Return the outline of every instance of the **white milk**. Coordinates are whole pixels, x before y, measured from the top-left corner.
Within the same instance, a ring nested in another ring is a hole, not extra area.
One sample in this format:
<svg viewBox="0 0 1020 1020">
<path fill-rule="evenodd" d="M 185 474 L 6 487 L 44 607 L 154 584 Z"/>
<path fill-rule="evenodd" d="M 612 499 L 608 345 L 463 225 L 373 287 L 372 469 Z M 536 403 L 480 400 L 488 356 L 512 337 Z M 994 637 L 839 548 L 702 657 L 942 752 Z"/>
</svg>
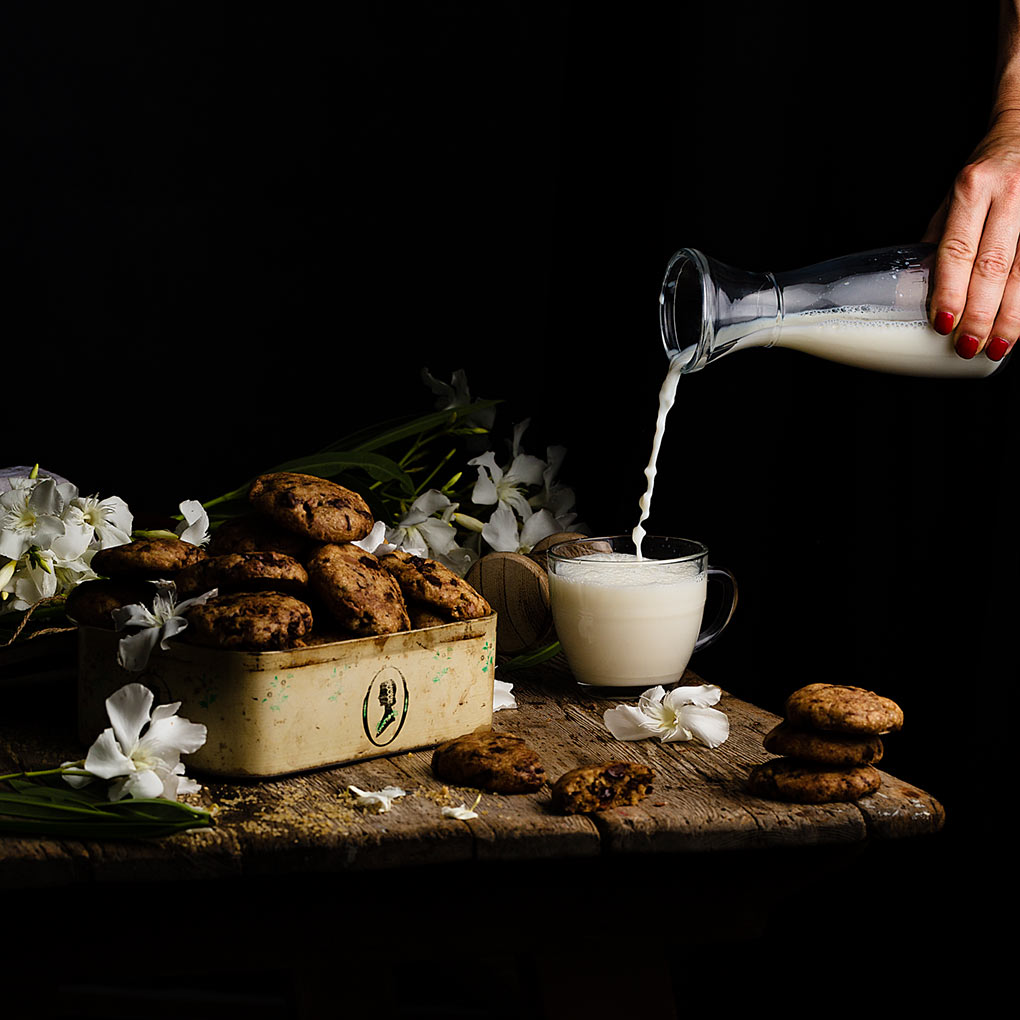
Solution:
<svg viewBox="0 0 1020 1020">
<path fill-rule="evenodd" d="M 937 334 L 927 321 L 899 321 L 882 318 L 883 310 L 862 305 L 789 314 L 783 320 L 778 338 L 774 338 L 772 324 L 746 337 L 743 346 L 757 346 L 755 338 L 760 332 L 760 344 L 794 349 L 825 359 L 864 369 L 923 377 L 984 377 L 990 375 L 999 365 L 982 355 L 968 360 L 956 354 L 951 337 Z M 719 331 L 717 343 L 727 341 L 726 333 L 746 334 L 746 323 Z"/>
<path fill-rule="evenodd" d="M 657 470 L 657 460 L 666 425 L 667 416 L 674 402 L 678 382 L 682 372 L 681 360 L 672 360 L 670 364 L 666 377 L 660 389 L 658 411 L 650 458 L 644 472 L 646 479 L 646 489 L 639 501 L 640 514 L 639 520 L 632 533 L 638 559 L 642 559 L 642 542 L 646 533 L 643 524 L 650 514 L 652 497 Z"/>
<path fill-rule="evenodd" d="M 663 563 L 626 554 L 606 553 L 559 562 L 549 576 L 551 603 L 557 636 L 575 677 L 582 683 L 601 686 L 649 686 L 672 684 L 681 678 L 700 632 L 706 596 L 707 578 L 696 563 Z"/>
</svg>

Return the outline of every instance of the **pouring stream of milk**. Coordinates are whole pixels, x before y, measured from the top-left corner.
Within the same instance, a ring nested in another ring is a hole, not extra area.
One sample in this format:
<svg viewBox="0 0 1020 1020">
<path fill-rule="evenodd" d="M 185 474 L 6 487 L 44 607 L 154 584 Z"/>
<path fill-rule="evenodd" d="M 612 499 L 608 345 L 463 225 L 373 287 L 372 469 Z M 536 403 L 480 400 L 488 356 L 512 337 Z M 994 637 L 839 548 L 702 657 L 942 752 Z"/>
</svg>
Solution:
<svg viewBox="0 0 1020 1020">
<path fill-rule="evenodd" d="M 674 402 L 678 381 L 682 373 L 682 360 L 678 358 L 671 361 L 667 374 L 659 393 L 659 404 L 655 430 L 650 458 L 644 472 L 647 481 L 646 490 L 639 501 L 640 513 L 639 520 L 632 533 L 637 558 L 642 559 L 642 542 L 646 532 L 643 525 L 650 513 L 652 497 L 657 469 L 657 459 L 665 429 L 667 416 Z"/>
</svg>

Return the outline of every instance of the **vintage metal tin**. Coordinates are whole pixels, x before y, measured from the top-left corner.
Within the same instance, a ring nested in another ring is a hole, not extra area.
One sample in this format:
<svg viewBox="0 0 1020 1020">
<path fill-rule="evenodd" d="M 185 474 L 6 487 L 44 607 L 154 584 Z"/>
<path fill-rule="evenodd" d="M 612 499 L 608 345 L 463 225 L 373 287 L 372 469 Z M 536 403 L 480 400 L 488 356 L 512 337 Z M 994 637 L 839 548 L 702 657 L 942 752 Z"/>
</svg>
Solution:
<svg viewBox="0 0 1020 1020">
<path fill-rule="evenodd" d="M 270 777 L 429 747 L 449 739 L 491 726 L 495 654 L 496 614 L 487 617 L 376 637 L 360 638 L 280 651 L 242 652 L 171 642 L 170 651 L 155 650 L 144 672 L 128 672 L 117 664 L 118 632 L 83 626 L 78 629 L 78 718 L 80 738 L 87 747 L 109 723 L 104 700 L 126 682 L 139 682 L 153 690 L 157 704 L 181 702 L 179 715 L 208 727 L 206 745 L 184 759 L 188 771 L 228 777 Z"/>
</svg>

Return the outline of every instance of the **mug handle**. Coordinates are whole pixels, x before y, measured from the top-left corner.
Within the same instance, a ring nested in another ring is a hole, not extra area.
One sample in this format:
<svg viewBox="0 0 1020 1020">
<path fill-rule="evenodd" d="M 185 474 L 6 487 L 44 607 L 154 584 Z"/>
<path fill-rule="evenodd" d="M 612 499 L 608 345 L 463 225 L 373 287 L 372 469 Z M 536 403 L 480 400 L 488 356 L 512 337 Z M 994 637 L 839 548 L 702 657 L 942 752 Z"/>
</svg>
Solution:
<svg viewBox="0 0 1020 1020">
<path fill-rule="evenodd" d="M 736 579 L 731 572 L 723 568 L 708 567 L 707 572 L 709 582 L 713 579 L 720 581 L 729 592 L 729 599 L 723 599 L 710 625 L 702 631 L 695 644 L 693 651 L 701 648 L 713 642 L 722 632 L 731 620 L 738 601 L 738 591 Z"/>
</svg>

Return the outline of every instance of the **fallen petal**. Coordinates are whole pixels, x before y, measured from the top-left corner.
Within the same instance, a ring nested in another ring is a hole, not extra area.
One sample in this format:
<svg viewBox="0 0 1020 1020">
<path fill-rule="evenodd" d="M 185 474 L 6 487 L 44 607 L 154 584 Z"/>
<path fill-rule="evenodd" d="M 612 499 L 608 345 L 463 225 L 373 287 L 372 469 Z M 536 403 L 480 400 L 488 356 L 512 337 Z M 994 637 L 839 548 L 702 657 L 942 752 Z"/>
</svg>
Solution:
<svg viewBox="0 0 1020 1020">
<path fill-rule="evenodd" d="M 693 736 L 711 748 L 717 747 L 729 737 L 729 720 L 725 713 L 716 709 L 698 706 L 687 706 L 681 712 L 681 723 Z"/>
<path fill-rule="evenodd" d="M 659 734 L 659 726 L 637 707 L 626 705 L 620 705 L 614 708 L 606 710 L 603 717 L 604 723 L 615 738 L 619 740 L 642 740 Z"/>
<path fill-rule="evenodd" d="M 513 684 L 494 679 L 493 684 L 493 711 L 505 709 L 514 709 L 518 707 L 516 700 L 512 694 Z"/>
<path fill-rule="evenodd" d="M 477 813 L 470 809 L 469 810 L 463 802 L 459 807 L 454 807 L 444 806 L 442 809 L 442 817 L 460 820 L 469 820 L 479 817 Z"/>
</svg>

